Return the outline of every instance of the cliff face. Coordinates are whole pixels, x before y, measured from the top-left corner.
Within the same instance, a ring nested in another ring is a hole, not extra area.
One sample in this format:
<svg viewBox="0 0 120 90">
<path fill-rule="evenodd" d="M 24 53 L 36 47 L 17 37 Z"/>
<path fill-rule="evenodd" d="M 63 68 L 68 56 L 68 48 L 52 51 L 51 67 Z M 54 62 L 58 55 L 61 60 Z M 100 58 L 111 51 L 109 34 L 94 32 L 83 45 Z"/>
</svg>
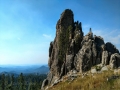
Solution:
<svg viewBox="0 0 120 90">
<path fill-rule="evenodd" d="M 84 72 L 90 70 L 92 66 L 102 63 L 102 65 L 106 65 L 110 64 L 111 66 L 111 68 L 115 68 L 120 67 L 120 55 L 118 50 L 114 45 L 109 42 L 105 43 L 103 38 L 99 36 L 93 35 L 91 28 L 90 29 L 89 33 L 86 35 L 85 36 L 83 35 L 82 26 L 81 22 L 77 21 L 78 22 L 74 22 L 74 17 L 73 13 L 70 9 L 66 9 L 61 15 L 61 16 L 57 23 L 56 28 L 56 36 L 53 42 L 50 43 L 49 54 L 49 59 L 48 63 L 50 70 L 50 71 L 46 80 L 44 80 L 43 84 L 45 85 L 49 85 L 55 82 L 56 79 L 59 79 L 66 74 L 71 70 L 75 70 L 78 72 Z M 116 63 L 117 62 L 119 63 Z"/>
<path fill-rule="evenodd" d="M 78 52 L 81 47 L 81 45 L 80 44 L 83 38 L 83 34 L 82 30 L 81 23 L 77 22 L 74 22 L 73 16 L 73 12 L 72 11 L 67 9 L 68 10 L 66 10 L 62 13 L 60 18 L 57 23 L 56 28 L 56 36 L 54 42 L 52 42 L 50 43 L 49 54 L 49 61 L 50 73 L 51 73 L 53 77 L 53 82 L 54 80 L 54 76 L 58 78 L 64 75 L 69 71 L 74 68 L 75 68 L 74 63 L 74 58 L 75 56 Z"/>
</svg>

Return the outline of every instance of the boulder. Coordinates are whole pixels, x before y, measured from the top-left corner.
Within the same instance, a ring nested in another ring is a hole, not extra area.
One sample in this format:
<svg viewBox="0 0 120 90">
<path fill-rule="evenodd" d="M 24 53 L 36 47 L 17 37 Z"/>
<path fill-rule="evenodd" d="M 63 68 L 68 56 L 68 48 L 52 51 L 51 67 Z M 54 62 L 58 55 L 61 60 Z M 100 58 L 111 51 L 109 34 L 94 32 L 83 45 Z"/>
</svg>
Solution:
<svg viewBox="0 0 120 90">
<path fill-rule="evenodd" d="M 91 72 L 92 74 L 97 73 L 96 69 L 94 68 L 90 70 L 92 71 Z"/>
<path fill-rule="evenodd" d="M 108 67 L 106 66 L 105 66 L 101 68 L 101 71 L 108 71 Z"/>
<path fill-rule="evenodd" d="M 110 65 L 112 69 L 120 67 L 120 55 L 117 53 L 113 54 L 112 53 L 110 60 Z"/>
</svg>

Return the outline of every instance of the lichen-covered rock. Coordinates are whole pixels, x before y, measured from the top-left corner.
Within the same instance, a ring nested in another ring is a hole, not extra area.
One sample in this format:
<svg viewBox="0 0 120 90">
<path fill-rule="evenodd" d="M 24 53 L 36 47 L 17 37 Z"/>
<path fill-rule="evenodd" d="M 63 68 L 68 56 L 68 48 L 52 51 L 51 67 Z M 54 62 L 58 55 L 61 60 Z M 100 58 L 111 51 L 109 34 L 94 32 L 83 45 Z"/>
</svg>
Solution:
<svg viewBox="0 0 120 90">
<path fill-rule="evenodd" d="M 102 54 L 102 65 L 108 65 L 109 63 L 108 56 L 109 58 L 108 53 L 108 51 L 103 51 Z"/>
<path fill-rule="evenodd" d="M 87 35 L 83 38 L 82 44 L 82 48 L 81 48 L 76 56 L 76 63 L 75 68 L 76 66 L 77 71 L 83 72 L 89 70 L 91 68 L 92 64 L 92 55 L 93 57 L 92 52 L 92 47 L 93 41 L 91 39 L 91 35 L 89 34 Z"/>
<path fill-rule="evenodd" d="M 73 69 L 74 65 L 73 66 L 74 55 L 66 55 L 66 59 L 65 66 L 67 68 L 65 68 L 68 72 Z"/>
<path fill-rule="evenodd" d="M 93 40 L 92 49 L 92 65 L 95 65 L 100 63 L 100 62 L 97 58 L 97 51 L 96 44 Z"/>
<path fill-rule="evenodd" d="M 108 67 L 106 66 L 105 66 L 101 68 L 101 71 L 108 71 Z"/>
</svg>

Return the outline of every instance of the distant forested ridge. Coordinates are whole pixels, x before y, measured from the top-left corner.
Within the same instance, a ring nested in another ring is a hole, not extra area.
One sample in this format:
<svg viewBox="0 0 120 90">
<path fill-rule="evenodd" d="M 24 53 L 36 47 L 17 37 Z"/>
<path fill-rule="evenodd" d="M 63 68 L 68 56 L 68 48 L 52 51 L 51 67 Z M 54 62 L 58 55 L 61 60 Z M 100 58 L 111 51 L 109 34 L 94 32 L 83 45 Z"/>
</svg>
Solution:
<svg viewBox="0 0 120 90">
<path fill-rule="evenodd" d="M 0 90 L 39 90 L 41 87 L 42 81 L 48 76 L 45 74 L 25 74 L 25 76 L 22 72 L 20 75 L 16 76 L 15 77 L 13 73 L 12 75 L 8 74 L 1 73 L 0 76 Z"/>
</svg>

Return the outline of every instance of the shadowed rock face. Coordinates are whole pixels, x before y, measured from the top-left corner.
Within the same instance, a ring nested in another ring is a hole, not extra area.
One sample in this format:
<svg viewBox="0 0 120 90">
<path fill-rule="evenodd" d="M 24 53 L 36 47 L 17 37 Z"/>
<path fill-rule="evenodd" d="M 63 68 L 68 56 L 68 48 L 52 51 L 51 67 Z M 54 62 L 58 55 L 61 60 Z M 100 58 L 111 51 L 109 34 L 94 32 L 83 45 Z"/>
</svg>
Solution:
<svg viewBox="0 0 120 90">
<path fill-rule="evenodd" d="M 74 17 L 73 13 L 70 9 L 66 9 L 61 15 L 61 16 L 57 23 L 56 28 L 56 35 L 54 41 L 50 43 L 49 54 L 49 59 L 48 63 L 50 70 L 50 71 L 47 78 L 44 82 L 47 82 L 48 85 L 52 84 L 57 80 L 59 79 L 66 74 L 71 70 L 75 70 L 82 73 L 83 72 L 90 70 L 92 66 L 102 63 L 103 65 L 107 65 L 110 63 L 113 67 L 113 68 L 117 66 L 118 68 L 120 64 L 117 64 L 112 61 L 114 61 L 116 60 L 116 62 L 120 63 L 119 57 L 120 58 L 118 49 L 112 44 L 108 42 L 108 43 L 105 44 L 103 38 L 99 36 L 93 35 L 91 28 L 90 29 L 89 33 L 86 35 L 85 36 L 83 35 L 82 26 L 81 22 L 77 21 L 78 22 L 74 22 Z M 115 53 L 118 53 L 114 56 L 112 55 Z M 45 84 L 43 82 L 43 88 Z M 115 58 L 116 56 L 116 59 Z"/>
<path fill-rule="evenodd" d="M 110 64 L 111 68 L 120 68 L 120 54 L 116 53 L 115 53 L 111 55 L 110 60 Z"/>
<path fill-rule="evenodd" d="M 61 17 L 58 21 L 56 27 L 56 36 L 54 42 L 51 42 L 50 45 L 49 54 L 50 52 L 49 57 L 49 64 L 50 70 L 54 76 L 58 76 L 59 77 L 61 73 L 61 68 L 64 68 L 64 65 L 63 65 L 65 62 L 66 58 L 66 54 L 70 52 L 68 52 L 69 46 L 69 44 L 71 41 L 73 28 L 72 28 L 74 24 L 73 16 L 73 12 L 70 10 L 65 10 L 61 15 Z"/>
</svg>

